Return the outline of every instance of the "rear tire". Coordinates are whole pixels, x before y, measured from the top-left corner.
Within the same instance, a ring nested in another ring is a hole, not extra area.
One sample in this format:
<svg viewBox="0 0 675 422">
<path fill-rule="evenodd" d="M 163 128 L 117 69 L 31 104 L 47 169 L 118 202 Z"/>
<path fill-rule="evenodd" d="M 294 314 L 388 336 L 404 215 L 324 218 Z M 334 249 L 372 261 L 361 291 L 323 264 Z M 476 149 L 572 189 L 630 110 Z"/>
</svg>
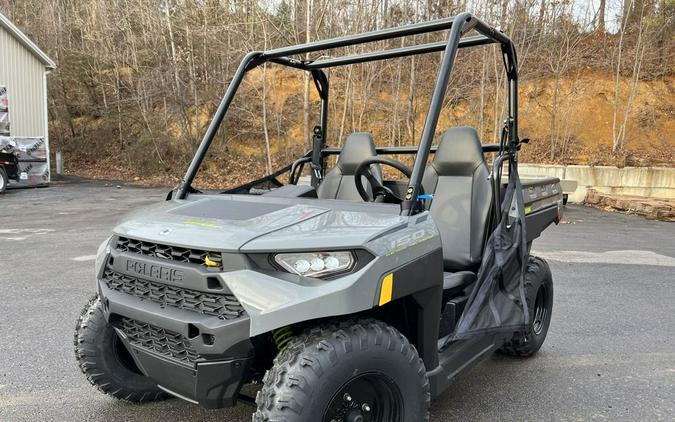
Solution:
<svg viewBox="0 0 675 422">
<path fill-rule="evenodd" d="M 338 325 L 323 325 L 307 331 L 296 339 L 275 358 L 273 367 L 265 374 L 263 387 L 256 396 L 257 410 L 253 417 L 254 421 L 316 422 L 323 421 L 385 421 L 390 422 L 429 421 L 430 387 L 425 367 L 416 350 L 400 332 L 384 323 L 371 319 L 343 322 Z"/>
<path fill-rule="evenodd" d="M 4 192 L 6 190 L 8 183 L 8 178 L 5 170 L 4 167 L 0 167 L 0 194 Z"/>
<path fill-rule="evenodd" d="M 74 338 L 75 353 L 80 369 L 86 376 L 89 382 L 101 391 L 118 399 L 137 403 L 154 401 L 166 398 L 167 394 L 158 388 L 152 380 L 141 373 L 130 354 L 112 327 L 106 322 L 103 312 L 101 300 L 97 295 L 90 300 L 81 313 L 77 323 Z"/>
<path fill-rule="evenodd" d="M 528 309 L 530 316 L 530 321 L 527 333 L 516 333 L 513 338 L 502 346 L 500 352 L 510 355 L 522 357 L 528 357 L 534 355 L 541 347 L 545 340 L 551 319 L 553 300 L 553 289 L 552 276 L 547 262 L 542 258 L 530 256 L 525 276 L 524 285 Z"/>
</svg>

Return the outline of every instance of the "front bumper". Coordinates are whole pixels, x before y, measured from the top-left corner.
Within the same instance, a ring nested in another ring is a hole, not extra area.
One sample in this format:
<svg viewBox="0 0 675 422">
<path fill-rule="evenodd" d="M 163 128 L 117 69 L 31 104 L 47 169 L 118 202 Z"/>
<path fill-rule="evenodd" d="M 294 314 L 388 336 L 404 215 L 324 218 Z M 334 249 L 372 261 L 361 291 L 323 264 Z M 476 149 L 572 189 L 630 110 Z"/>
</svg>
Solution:
<svg viewBox="0 0 675 422">
<path fill-rule="evenodd" d="M 173 395 L 206 408 L 234 406 L 241 386 L 248 380 L 250 367 L 253 360 L 253 346 L 249 339 L 250 323 L 248 315 L 236 307 L 236 299 L 221 287 L 211 289 L 206 279 L 214 275 L 197 267 L 171 263 L 153 258 L 112 251 L 105 259 L 98 275 L 98 291 L 104 306 L 105 316 L 123 341 L 141 371 L 156 382 L 161 389 Z M 166 275 L 165 269 L 182 271 L 180 283 L 153 278 L 153 274 Z M 134 270 L 139 264 L 161 266 L 161 270 L 140 275 Z"/>
<path fill-rule="evenodd" d="M 234 406 L 241 387 L 250 366 L 251 358 L 245 358 L 198 362 L 195 368 L 186 367 L 153 353 L 132 346 L 134 352 L 134 358 L 143 372 L 154 380 L 161 389 L 177 397 L 206 408 L 218 408 Z"/>
</svg>

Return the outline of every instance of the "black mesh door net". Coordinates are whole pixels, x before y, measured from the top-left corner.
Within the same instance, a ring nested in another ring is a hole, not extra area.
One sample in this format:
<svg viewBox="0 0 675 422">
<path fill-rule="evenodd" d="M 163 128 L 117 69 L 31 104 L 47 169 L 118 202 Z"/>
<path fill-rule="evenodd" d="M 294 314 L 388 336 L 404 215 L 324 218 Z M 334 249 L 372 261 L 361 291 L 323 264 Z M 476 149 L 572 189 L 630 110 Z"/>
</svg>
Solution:
<svg viewBox="0 0 675 422">
<path fill-rule="evenodd" d="M 487 241 L 474 289 L 470 295 L 463 313 L 450 340 L 457 340 L 479 335 L 501 332 L 514 332 L 526 329 L 529 322 L 529 315 L 525 298 L 524 279 L 528 256 L 526 241 L 522 188 L 515 163 L 511 161 L 507 185 L 500 209 L 501 219 Z"/>
</svg>

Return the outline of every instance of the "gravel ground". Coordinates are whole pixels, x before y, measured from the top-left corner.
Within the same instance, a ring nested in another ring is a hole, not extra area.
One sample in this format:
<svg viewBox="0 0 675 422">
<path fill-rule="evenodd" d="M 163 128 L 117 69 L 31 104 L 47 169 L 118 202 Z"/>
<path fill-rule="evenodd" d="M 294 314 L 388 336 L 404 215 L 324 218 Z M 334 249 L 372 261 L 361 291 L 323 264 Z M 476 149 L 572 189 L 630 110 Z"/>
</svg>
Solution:
<svg viewBox="0 0 675 422">
<path fill-rule="evenodd" d="M 534 244 L 534 252 L 549 259 L 555 282 L 555 304 L 548 338 L 538 356 L 524 360 L 495 355 L 465 374 L 432 403 L 432 421 L 501 420 L 587 420 L 636 421 L 675 420 L 675 224 L 649 221 L 641 218 L 571 205 L 567 210 L 565 223 L 550 229 Z M 0 421 L 75 420 L 175 421 L 180 420 L 221 421 L 249 421 L 251 408 L 241 405 L 233 409 L 207 411 L 178 400 L 139 406 L 123 403 L 103 395 L 90 386 L 75 364 L 72 347 L 73 328 L 79 311 L 94 292 L 93 256 L 97 247 L 128 210 L 162 200 L 167 189 L 115 188 L 93 183 L 68 183 L 40 189 L 8 191 L 0 200 Z"/>
</svg>

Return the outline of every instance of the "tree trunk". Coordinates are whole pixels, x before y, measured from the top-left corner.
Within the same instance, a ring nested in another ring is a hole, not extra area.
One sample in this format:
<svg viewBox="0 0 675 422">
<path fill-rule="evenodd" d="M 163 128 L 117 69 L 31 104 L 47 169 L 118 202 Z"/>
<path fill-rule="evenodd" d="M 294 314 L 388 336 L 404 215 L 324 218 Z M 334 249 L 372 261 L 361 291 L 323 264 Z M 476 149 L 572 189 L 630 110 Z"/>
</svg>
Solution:
<svg viewBox="0 0 675 422">
<path fill-rule="evenodd" d="M 267 63 L 264 63 L 262 69 L 262 122 L 265 141 L 266 153 L 266 169 L 268 175 L 272 173 L 271 150 L 267 118 L 267 104 L 266 106 L 267 98 Z M 265 24 L 263 24 L 264 46 L 264 50 L 267 50 L 267 28 Z"/>
<path fill-rule="evenodd" d="M 267 64 L 264 64 L 262 70 L 262 119 L 264 135 L 265 139 L 266 155 L 266 166 L 267 174 L 271 174 L 272 170 L 271 151 L 269 134 L 267 120 L 267 108 L 266 104 L 267 96 Z"/>
<path fill-rule="evenodd" d="M 412 56 L 410 62 L 410 78 L 408 98 L 407 120 L 407 124 L 408 136 L 410 139 L 412 144 L 414 145 L 416 141 L 415 138 L 415 117 L 416 112 L 415 107 L 415 90 L 416 86 L 415 73 L 415 56 Z"/>
<path fill-rule="evenodd" d="M 600 2 L 598 14 L 598 22 L 597 29 L 599 33 L 604 34 L 605 32 L 605 18 L 606 0 L 600 0 Z"/>
<path fill-rule="evenodd" d="M 309 125 L 310 113 L 310 97 L 309 93 L 310 85 L 310 72 L 304 72 L 303 77 L 304 77 L 303 114 L 303 136 L 309 148 L 311 148 L 311 142 Z M 306 33 L 305 42 L 309 43 L 311 40 L 311 18 L 312 0 L 306 0 Z M 309 53 L 307 53 L 306 58 L 309 59 Z"/>
</svg>

